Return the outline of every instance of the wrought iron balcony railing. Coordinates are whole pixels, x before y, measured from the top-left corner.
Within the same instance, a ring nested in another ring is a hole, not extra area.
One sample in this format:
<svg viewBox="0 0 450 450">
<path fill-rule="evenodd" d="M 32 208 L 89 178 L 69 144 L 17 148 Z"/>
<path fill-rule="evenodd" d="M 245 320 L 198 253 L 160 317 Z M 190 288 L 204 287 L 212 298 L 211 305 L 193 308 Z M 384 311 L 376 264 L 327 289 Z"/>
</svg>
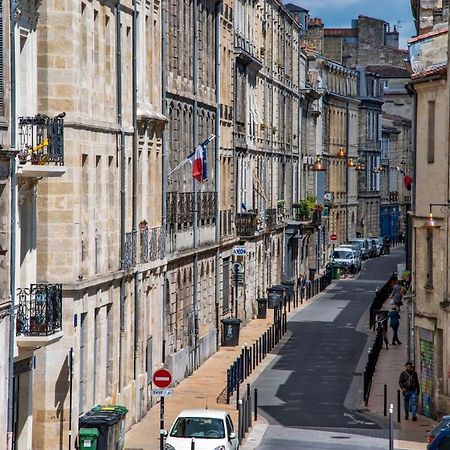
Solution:
<svg viewBox="0 0 450 450">
<path fill-rule="evenodd" d="M 222 210 L 221 212 L 220 210 L 221 222 L 221 236 L 228 236 L 232 235 L 232 210 Z"/>
<path fill-rule="evenodd" d="M 18 157 L 22 163 L 30 162 L 36 165 L 45 165 L 49 163 L 53 163 L 57 165 L 64 165 L 64 122 L 63 118 L 57 117 L 50 117 L 43 115 L 37 115 L 33 117 L 20 117 L 18 120 L 19 140 L 18 147 L 19 152 Z"/>
<path fill-rule="evenodd" d="M 164 227 L 158 227 L 154 228 L 148 228 L 140 229 L 140 263 L 146 263 L 159 259 L 163 259 L 166 254 L 166 235 Z"/>
<path fill-rule="evenodd" d="M 125 234 L 125 252 L 123 261 L 122 265 L 122 269 L 128 269 L 133 267 L 136 263 L 137 245 L 136 232 L 129 232 Z"/>
<path fill-rule="evenodd" d="M 266 215 L 265 213 L 266 222 L 266 226 L 270 229 L 276 227 L 277 223 L 277 215 L 278 213 L 277 208 L 269 208 L 271 209 L 266 209 Z"/>
<path fill-rule="evenodd" d="M 255 235 L 257 228 L 257 213 L 253 212 L 249 212 L 245 213 L 240 213 L 236 214 L 236 234 L 239 236 L 250 237 Z"/>
<path fill-rule="evenodd" d="M 195 199 L 193 192 L 169 192 L 167 198 L 168 223 L 171 228 L 177 228 L 188 227 L 192 225 L 194 219 Z M 198 192 L 197 197 L 198 219 L 202 221 L 202 224 L 214 223 L 216 210 L 217 196 L 215 192 Z"/>
<path fill-rule="evenodd" d="M 62 284 L 31 284 L 29 288 L 20 288 L 17 290 L 18 300 L 18 306 L 16 324 L 16 334 L 27 336 L 49 336 L 62 330 Z"/>
</svg>

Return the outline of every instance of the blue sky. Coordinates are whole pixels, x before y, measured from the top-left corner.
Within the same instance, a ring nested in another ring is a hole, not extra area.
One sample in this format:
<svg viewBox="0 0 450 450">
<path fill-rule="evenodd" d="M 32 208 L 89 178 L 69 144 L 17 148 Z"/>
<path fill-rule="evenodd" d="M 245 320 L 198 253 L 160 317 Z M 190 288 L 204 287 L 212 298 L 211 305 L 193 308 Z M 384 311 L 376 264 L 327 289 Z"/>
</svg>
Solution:
<svg viewBox="0 0 450 450">
<path fill-rule="evenodd" d="M 364 15 L 385 20 L 393 25 L 400 21 L 400 33 L 401 41 L 400 46 L 406 49 L 406 41 L 415 34 L 413 19 L 410 6 L 410 0 L 290 0 L 289 2 L 297 4 L 310 11 L 311 17 L 319 17 L 323 19 L 326 27 L 351 27 L 351 19 L 355 19 L 360 15 Z"/>
</svg>

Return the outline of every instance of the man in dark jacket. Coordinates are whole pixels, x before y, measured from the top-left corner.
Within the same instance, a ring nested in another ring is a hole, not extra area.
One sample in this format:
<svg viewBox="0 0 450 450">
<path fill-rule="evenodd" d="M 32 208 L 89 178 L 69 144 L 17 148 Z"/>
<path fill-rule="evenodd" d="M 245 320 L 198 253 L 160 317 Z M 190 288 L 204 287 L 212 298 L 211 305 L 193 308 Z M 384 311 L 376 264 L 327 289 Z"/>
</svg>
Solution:
<svg viewBox="0 0 450 450">
<path fill-rule="evenodd" d="M 401 373 L 399 379 L 399 384 L 403 394 L 405 415 L 405 420 L 408 420 L 409 416 L 409 410 L 412 414 L 412 420 L 415 421 L 417 420 L 416 412 L 417 414 L 417 397 L 420 392 L 420 386 L 417 374 L 414 369 L 412 364 L 409 360 L 405 365 L 406 370 Z"/>
</svg>

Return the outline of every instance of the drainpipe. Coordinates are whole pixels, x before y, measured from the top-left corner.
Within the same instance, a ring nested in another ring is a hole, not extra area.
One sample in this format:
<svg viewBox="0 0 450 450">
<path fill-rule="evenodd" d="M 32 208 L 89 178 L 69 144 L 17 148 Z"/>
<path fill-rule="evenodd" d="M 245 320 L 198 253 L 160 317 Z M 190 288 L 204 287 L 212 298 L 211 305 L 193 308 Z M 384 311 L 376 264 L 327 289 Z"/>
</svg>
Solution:
<svg viewBox="0 0 450 450">
<path fill-rule="evenodd" d="M 116 88 L 117 102 L 117 120 L 119 128 L 120 167 L 120 250 L 121 270 L 124 270 L 125 254 L 125 240 L 126 226 L 125 217 L 126 199 L 125 195 L 126 183 L 125 178 L 126 164 L 125 141 L 125 135 L 123 126 L 122 107 L 122 89 L 121 44 L 120 13 L 120 0 L 118 0 L 115 7 L 116 13 L 116 74 L 117 84 Z M 125 326 L 125 276 L 122 276 L 120 283 L 120 308 L 119 312 L 120 326 L 119 349 L 119 393 L 122 393 L 124 385 L 124 348 Z"/>
<path fill-rule="evenodd" d="M 215 223 L 215 240 L 216 244 L 220 244 L 220 229 L 221 225 L 220 220 L 220 143 L 220 123 L 221 119 L 220 110 L 220 105 L 221 97 L 220 93 L 221 85 L 221 61 L 220 57 L 221 37 L 221 22 L 222 2 L 218 2 L 215 6 L 215 93 L 216 107 L 215 130 L 215 188 L 216 200 Z M 220 292 L 219 288 L 220 284 L 219 268 L 220 260 L 220 251 L 218 246 L 216 251 L 215 278 L 215 303 L 216 325 L 216 346 L 219 347 L 220 339 Z"/>
<path fill-rule="evenodd" d="M 14 359 L 15 337 L 15 317 L 16 295 L 16 226 L 17 190 L 16 157 L 10 159 L 11 195 L 11 217 L 10 224 L 11 228 L 10 247 L 10 297 L 9 334 L 8 384 L 8 400 L 7 435 L 8 448 L 12 450 L 14 427 Z M 15 59 L 15 19 L 14 15 L 15 7 L 15 0 L 10 0 L 10 78 L 11 99 L 10 102 L 10 137 L 11 149 L 15 149 L 16 145 L 16 82 L 15 78 L 16 74 Z"/>
<path fill-rule="evenodd" d="M 167 118 L 167 0 L 162 0 L 161 9 L 161 96 L 161 110 L 164 117 Z M 168 129 L 165 125 L 162 135 L 162 197 L 161 201 L 162 223 L 162 232 L 167 243 L 167 232 L 168 228 L 167 219 L 167 166 L 168 144 Z M 165 364 L 166 329 L 166 296 L 168 295 L 167 288 L 167 268 L 163 273 L 163 289 L 162 312 L 162 320 L 161 331 L 162 345 L 161 349 L 162 355 L 162 363 Z"/>
<path fill-rule="evenodd" d="M 349 239 L 349 230 L 348 232 L 349 226 L 349 175 L 348 160 L 348 156 L 350 147 L 349 145 L 350 129 L 350 125 L 349 121 L 350 117 L 349 110 L 349 104 L 347 101 L 346 106 L 346 147 L 345 170 L 345 174 L 346 196 L 346 206 L 345 204 L 346 210 L 346 243 Z"/>
<path fill-rule="evenodd" d="M 198 331 L 198 254 L 196 250 L 198 246 L 198 232 L 198 197 L 197 181 L 193 179 L 194 210 L 193 219 L 193 248 L 195 251 L 193 273 L 193 293 L 194 327 L 194 361 L 193 368 L 196 368 L 197 361 Z M 194 148 L 197 144 L 198 138 L 198 122 L 197 118 L 198 112 L 198 7 L 197 0 L 193 0 L 193 5 L 193 122 L 192 126 L 193 140 Z"/>
<path fill-rule="evenodd" d="M 133 134 L 132 165 L 132 227 L 133 237 L 137 243 L 137 202 L 138 180 L 138 137 L 137 114 L 137 92 L 138 88 L 137 83 L 137 20 L 138 16 L 137 3 L 135 0 L 134 4 L 132 20 L 132 112 Z M 140 340 L 141 324 L 140 320 L 141 314 L 141 291 L 140 286 L 142 278 L 140 270 L 136 270 L 134 277 L 134 372 L 134 378 L 137 382 L 139 356 L 141 351 Z M 138 393 L 138 384 L 136 381 L 136 394 Z M 136 401 L 140 397 L 136 395 Z"/>
</svg>

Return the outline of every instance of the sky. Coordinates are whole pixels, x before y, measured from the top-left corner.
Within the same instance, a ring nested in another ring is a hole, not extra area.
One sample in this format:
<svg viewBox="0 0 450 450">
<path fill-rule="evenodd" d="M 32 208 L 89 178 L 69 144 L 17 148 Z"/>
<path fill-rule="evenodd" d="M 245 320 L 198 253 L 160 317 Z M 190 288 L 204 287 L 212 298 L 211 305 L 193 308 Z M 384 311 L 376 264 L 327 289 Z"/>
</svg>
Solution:
<svg viewBox="0 0 450 450">
<path fill-rule="evenodd" d="M 410 0 L 290 0 L 285 3 L 291 2 L 309 10 L 311 17 L 318 17 L 322 19 L 326 27 L 351 27 L 351 20 L 356 19 L 359 15 L 363 15 L 381 19 L 393 25 L 399 22 L 400 28 L 400 48 L 407 48 L 406 42 L 415 32 L 410 5 Z"/>
</svg>

